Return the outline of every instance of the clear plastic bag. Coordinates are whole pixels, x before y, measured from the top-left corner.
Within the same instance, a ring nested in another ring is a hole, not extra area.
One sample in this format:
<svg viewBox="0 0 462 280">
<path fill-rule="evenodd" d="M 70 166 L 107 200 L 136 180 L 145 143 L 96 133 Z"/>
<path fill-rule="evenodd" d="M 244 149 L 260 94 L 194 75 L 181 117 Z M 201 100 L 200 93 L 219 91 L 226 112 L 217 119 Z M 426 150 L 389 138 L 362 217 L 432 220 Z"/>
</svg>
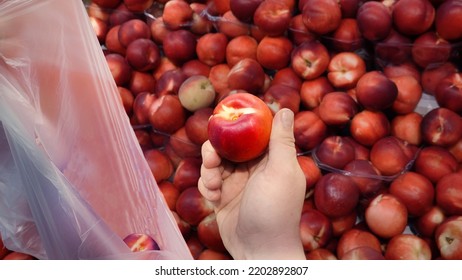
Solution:
<svg viewBox="0 0 462 280">
<path fill-rule="evenodd" d="M 0 0 L 0 233 L 6 246 L 10 249 L 27 253 L 41 259 L 193 259 L 173 217 L 167 207 L 147 164 L 119 99 L 118 92 L 81 0 Z M 147 233 L 159 243 L 161 250 L 132 253 L 122 240 L 130 233 Z"/>
</svg>

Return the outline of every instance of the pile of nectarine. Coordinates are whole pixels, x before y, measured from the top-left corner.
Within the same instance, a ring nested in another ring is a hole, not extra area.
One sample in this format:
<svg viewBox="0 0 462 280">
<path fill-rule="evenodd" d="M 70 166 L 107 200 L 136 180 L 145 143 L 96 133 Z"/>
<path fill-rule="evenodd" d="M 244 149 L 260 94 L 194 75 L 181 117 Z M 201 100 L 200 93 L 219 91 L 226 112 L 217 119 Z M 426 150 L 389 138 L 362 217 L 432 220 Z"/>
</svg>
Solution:
<svg viewBox="0 0 462 280">
<path fill-rule="evenodd" d="M 399 0 L 392 1 L 340 0 L 94 0 L 88 6 L 88 13 L 119 91 L 122 103 L 157 183 L 195 259 L 230 257 L 221 241 L 212 207 L 200 194 L 197 188 L 201 162 L 201 145 L 219 130 L 208 131 L 209 120 L 218 104 L 228 96 L 238 99 L 242 92 L 258 97 L 273 113 L 282 108 L 289 108 L 295 112 L 294 132 L 299 162 L 306 176 L 305 206 L 301 214 L 300 233 L 307 259 L 462 259 L 462 89 L 460 48 L 462 43 L 462 0 Z M 248 126 L 248 137 L 227 139 L 240 149 L 254 149 L 249 144 L 258 142 L 258 123 Z M 219 135 L 220 145 L 226 142 L 226 132 Z M 222 115 L 232 116 L 228 104 Z"/>
</svg>

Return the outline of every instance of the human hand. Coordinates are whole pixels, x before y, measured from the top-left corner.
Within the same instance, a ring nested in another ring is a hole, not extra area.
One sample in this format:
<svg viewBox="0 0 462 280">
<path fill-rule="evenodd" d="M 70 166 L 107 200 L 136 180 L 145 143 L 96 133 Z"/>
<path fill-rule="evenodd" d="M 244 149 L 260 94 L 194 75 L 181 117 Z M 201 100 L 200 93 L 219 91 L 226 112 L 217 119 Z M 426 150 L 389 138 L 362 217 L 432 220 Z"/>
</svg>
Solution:
<svg viewBox="0 0 462 280">
<path fill-rule="evenodd" d="M 243 163 L 236 164 L 222 159 L 216 152 L 208 141 L 203 144 L 202 149 L 203 163 L 201 167 L 201 177 L 198 184 L 199 190 L 205 198 L 213 203 L 221 236 L 225 246 L 234 259 L 305 259 L 303 248 L 300 237 L 299 225 L 306 187 L 306 180 L 297 160 L 294 141 L 293 128 L 294 114 L 288 109 L 281 109 L 274 117 L 268 151 L 258 159 Z"/>
</svg>

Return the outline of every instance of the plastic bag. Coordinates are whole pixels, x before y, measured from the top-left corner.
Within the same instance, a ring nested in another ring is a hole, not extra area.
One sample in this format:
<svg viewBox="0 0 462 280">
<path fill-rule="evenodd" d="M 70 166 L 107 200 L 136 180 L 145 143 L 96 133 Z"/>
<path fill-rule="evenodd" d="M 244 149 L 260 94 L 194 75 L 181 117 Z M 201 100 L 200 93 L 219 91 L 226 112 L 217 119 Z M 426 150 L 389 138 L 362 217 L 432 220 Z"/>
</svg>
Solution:
<svg viewBox="0 0 462 280">
<path fill-rule="evenodd" d="M 171 213 L 168 209 L 142 153 L 128 119 L 119 100 L 118 91 L 88 18 L 83 2 L 79 0 L 0 0 L 0 233 L 6 246 L 10 249 L 27 253 L 41 259 L 193 259 Z M 130 233 L 147 233 L 159 243 L 161 250 L 132 253 L 122 240 Z"/>
</svg>

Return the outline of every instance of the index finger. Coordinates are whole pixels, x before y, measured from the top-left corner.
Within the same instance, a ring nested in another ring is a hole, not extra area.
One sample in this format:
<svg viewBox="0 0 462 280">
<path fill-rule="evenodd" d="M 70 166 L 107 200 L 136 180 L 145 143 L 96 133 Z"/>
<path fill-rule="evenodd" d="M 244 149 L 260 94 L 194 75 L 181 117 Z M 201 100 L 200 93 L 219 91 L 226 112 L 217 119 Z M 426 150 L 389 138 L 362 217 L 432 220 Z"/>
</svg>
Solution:
<svg viewBox="0 0 462 280">
<path fill-rule="evenodd" d="M 202 157 L 202 164 L 203 164 L 205 168 L 210 169 L 218 167 L 221 163 L 222 162 L 221 158 L 208 140 L 202 145 L 201 151 Z"/>
</svg>

